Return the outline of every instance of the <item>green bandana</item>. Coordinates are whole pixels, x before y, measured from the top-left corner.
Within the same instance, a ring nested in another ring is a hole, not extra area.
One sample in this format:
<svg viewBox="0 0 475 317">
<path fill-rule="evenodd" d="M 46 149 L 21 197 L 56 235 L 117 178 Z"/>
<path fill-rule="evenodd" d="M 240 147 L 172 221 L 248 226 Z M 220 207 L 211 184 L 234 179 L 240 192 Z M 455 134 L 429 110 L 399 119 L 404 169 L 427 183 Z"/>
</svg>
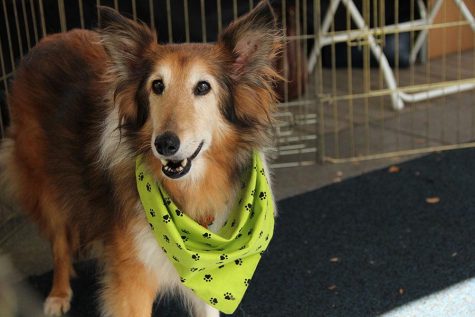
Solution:
<svg viewBox="0 0 475 317">
<path fill-rule="evenodd" d="M 181 278 L 182 283 L 193 291 L 201 299 L 225 313 L 230 314 L 234 312 L 241 301 L 248 286 L 263 252 L 267 247 L 273 235 L 274 221 L 274 207 L 268 182 L 265 176 L 263 165 L 258 153 L 253 153 L 253 168 L 246 173 L 247 182 L 243 184 L 240 198 L 223 227 L 218 233 L 213 233 L 196 222 L 176 207 L 162 187 L 155 181 L 140 158 L 137 159 L 136 166 L 137 186 L 141 201 L 155 238 L 174 266 Z"/>
</svg>

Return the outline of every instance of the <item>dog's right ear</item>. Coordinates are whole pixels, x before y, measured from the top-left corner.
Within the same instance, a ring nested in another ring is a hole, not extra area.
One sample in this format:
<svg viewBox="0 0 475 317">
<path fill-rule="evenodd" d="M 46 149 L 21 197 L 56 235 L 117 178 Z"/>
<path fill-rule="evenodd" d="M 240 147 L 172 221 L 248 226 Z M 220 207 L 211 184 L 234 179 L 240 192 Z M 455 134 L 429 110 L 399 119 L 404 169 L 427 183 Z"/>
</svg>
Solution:
<svg viewBox="0 0 475 317">
<path fill-rule="evenodd" d="M 97 30 L 101 36 L 102 42 L 105 48 L 112 60 L 114 66 L 119 68 L 121 72 L 128 73 L 137 67 L 149 50 L 150 47 L 157 42 L 156 34 L 149 28 L 145 25 L 126 18 L 114 9 L 100 5 L 99 10 L 99 29 Z"/>
</svg>

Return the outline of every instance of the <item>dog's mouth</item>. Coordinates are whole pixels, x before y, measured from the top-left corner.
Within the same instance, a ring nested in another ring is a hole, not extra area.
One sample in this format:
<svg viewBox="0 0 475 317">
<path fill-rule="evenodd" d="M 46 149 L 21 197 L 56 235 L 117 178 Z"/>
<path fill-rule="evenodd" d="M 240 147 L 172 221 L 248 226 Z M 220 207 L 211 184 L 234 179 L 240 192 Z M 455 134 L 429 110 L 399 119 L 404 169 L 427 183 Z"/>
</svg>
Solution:
<svg viewBox="0 0 475 317">
<path fill-rule="evenodd" d="M 168 177 L 172 179 L 177 179 L 182 177 L 186 175 L 190 170 L 192 166 L 192 161 L 198 156 L 203 146 L 204 142 L 203 140 L 193 154 L 189 157 L 179 161 L 171 160 L 161 159 L 162 165 L 162 172 Z"/>
</svg>

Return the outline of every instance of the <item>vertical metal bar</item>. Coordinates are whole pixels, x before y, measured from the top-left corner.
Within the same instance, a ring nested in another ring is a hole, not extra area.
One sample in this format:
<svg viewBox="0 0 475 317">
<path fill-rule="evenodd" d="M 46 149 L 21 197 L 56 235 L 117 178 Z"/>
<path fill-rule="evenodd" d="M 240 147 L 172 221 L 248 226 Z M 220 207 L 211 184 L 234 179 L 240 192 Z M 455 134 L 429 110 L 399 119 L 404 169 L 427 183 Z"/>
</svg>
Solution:
<svg viewBox="0 0 475 317">
<path fill-rule="evenodd" d="M 40 15 L 42 30 L 42 37 L 45 37 L 47 34 L 45 19 L 44 7 L 43 6 L 43 0 L 39 0 L 39 5 Z"/>
<path fill-rule="evenodd" d="M 237 0 L 233 0 L 233 11 L 234 19 L 237 19 L 238 15 L 237 2 Z M 285 2 L 284 0 L 283 3 Z"/>
<path fill-rule="evenodd" d="M 15 65 L 13 49 L 12 41 L 11 36 L 8 16 L 6 3 L 5 0 L 3 0 L 3 8 L 4 12 L 5 24 L 7 36 L 8 44 L 9 48 L 10 60 L 12 67 L 13 72 L 16 68 Z"/>
<path fill-rule="evenodd" d="M 1 79 L 3 83 L 5 95 L 6 96 L 8 97 L 8 92 L 7 77 L 4 58 L 3 53 L 2 41 L 0 41 L 0 63 L 1 69 L 2 79 Z M 1 112 L 1 108 L 0 110 L 0 137 L 2 137 L 5 135 L 4 126 L 4 119 Z M 6 102 L 8 98 L 5 98 L 5 104 L 7 108 L 8 113 L 9 112 L 8 103 Z"/>
<path fill-rule="evenodd" d="M 363 76 L 365 97 L 364 100 L 364 142 L 365 146 L 364 151 L 366 155 L 370 155 L 370 143 L 369 114 L 369 94 L 371 89 L 371 85 L 370 80 L 371 80 L 370 65 L 370 50 L 369 45 L 365 44 L 363 50 L 363 67 L 364 71 Z M 365 27 L 370 25 L 370 4 L 368 0 L 363 0 L 363 19 Z"/>
<path fill-rule="evenodd" d="M 394 35 L 395 44 L 394 48 L 395 52 L 394 62 L 395 74 L 396 86 L 399 87 L 400 79 L 399 81 L 400 76 L 399 69 L 399 30 L 397 29 Z M 398 131 L 396 135 L 397 140 L 396 145 L 397 143 L 397 150 L 400 150 L 401 142 L 401 114 L 398 110 L 397 115 L 397 117 Z M 395 25 L 398 29 L 399 21 L 399 0 L 396 0 L 394 4 Z"/>
<path fill-rule="evenodd" d="M 222 31 L 222 15 L 221 0 L 216 0 L 217 4 L 217 11 L 218 29 L 218 33 L 219 35 Z"/>
<path fill-rule="evenodd" d="M 415 83 L 415 66 L 414 68 L 415 62 L 413 62 L 409 61 L 409 66 L 410 78 L 409 83 L 412 87 Z M 410 21 L 414 21 L 415 19 L 415 0 L 410 0 Z M 410 111 L 411 115 L 410 117 L 411 123 L 411 130 L 415 132 L 415 122 L 414 118 L 415 112 L 415 107 L 410 107 Z M 415 37 L 415 33 L 413 28 L 411 28 L 410 35 L 410 52 L 412 52 L 414 48 Z M 411 149 L 415 149 L 415 137 L 411 137 Z"/>
<path fill-rule="evenodd" d="M 30 6 L 32 18 L 34 34 L 35 38 L 35 43 L 38 42 L 39 38 L 38 33 L 36 15 L 36 10 L 34 2 L 35 2 L 34 0 L 30 0 Z"/>
<path fill-rule="evenodd" d="M 155 25 L 154 7 L 153 0 L 149 0 L 149 4 L 150 22 L 150 26 L 152 30 L 156 30 Z"/>
<path fill-rule="evenodd" d="M 136 0 L 132 0 L 132 6 L 133 20 L 136 21 L 137 21 L 137 13 Z"/>
<path fill-rule="evenodd" d="M 249 0 L 249 10 L 250 12 L 253 8 L 254 7 L 253 0 Z"/>
<path fill-rule="evenodd" d="M 200 0 L 200 4 L 201 20 L 202 35 L 202 39 L 203 43 L 206 43 L 207 41 L 207 37 L 206 22 L 205 5 L 204 0 Z"/>
<path fill-rule="evenodd" d="M 58 6 L 59 16 L 60 20 L 61 32 L 65 32 L 67 31 L 67 27 L 65 11 L 64 0 L 58 0 Z"/>
<path fill-rule="evenodd" d="M 169 39 L 169 43 L 173 43 L 173 35 L 172 22 L 171 11 L 170 0 L 167 0 L 166 3 L 167 17 L 168 35 Z"/>
<path fill-rule="evenodd" d="M 332 15 L 330 27 L 330 35 L 332 39 L 331 44 L 331 75 L 332 81 L 331 90 L 332 104 L 334 127 L 333 131 L 334 139 L 333 144 L 334 142 L 334 150 L 333 148 L 334 157 L 340 158 L 339 130 L 339 121 L 338 104 L 338 100 L 334 98 L 337 96 L 337 83 L 336 62 L 335 57 L 336 59 L 336 47 L 334 38 L 335 36 L 335 30 L 334 15 Z"/>
<path fill-rule="evenodd" d="M 354 125 L 354 101 L 352 97 L 348 101 L 348 120 L 350 136 L 351 156 L 355 156 L 356 154 L 355 148 Z M 353 86 L 352 51 L 352 47 L 348 42 L 346 46 L 347 52 L 347 73 L 348 93 L 351 97 L 353 94 Z M 349 9 L 345 6 L 346 18 L 346 30 L 349 36 L 351 30 L 351 17 Z"/>
<path fill-rule="evenodd" d="M 190 41 L 190 32 L 189 15 L 188 0 L 183 0 L 184 8 L 185 26 L 185 38 L 187 43 L 191 42 Z"/>
<path fill-rule="evenodd" d="M 80 16 L 80 20 L 81 28 L 83 28 L 84 30 L 85 26 L 84 15 L 83 0 L 78 0 L 79 12 Z"/>
<path fill-rule="evenodd" d="M 462 53 L 462 27 L 459 25 L 457 28 L 457 68 L 456 73 L 457 81 L 460 81 L 462 76 L 461 77 Z M 456 104 L 456 110 L 457 108 L 456 115 L 456 136 L 455 141 L 459 144 L 461 140 L 460 137 L 460 112 L 461 98 L 460 93 L 457 93 L 456 96 L 457 101 Z M 459 20 L 461 20 L 462 16 L 462 14 L 459 10 L 458 19 Z"/>
<path fill-rule="evenodd" d="M 23 0 L 21 1 L 22 5 L 22 10 L 24 23 L 26 36 L 27 41 L 28 49 L 32 49 L 31 48 L 30 29 L 27 17 L 26 7 L 25 0 Z"/>
<path fill-rule="evenodd" d="M 17 37 L 19 50 L 21 57 L 24 53 L 23 46 L 23 40 L 21 34 L 19 19 L 18 14 L 17 6 L 18 2 L 17 1 L 13 1 L 12 3 L 13 7 L 15 22 Z"/>
<path fill-rule="evenodd" d="M 317 98 L 319 118 L 318 123 L 319 136 L 317 139 L 317 154 L 321 162 L 323 162 L 326 156 L 325 128 L 324 106 L 320 99 L 323 94 L 323 78 L 322 61 L 321 54 L 314 54 L 319 56 L 316 62 L 316 69 L 312 70 L 315 72 L 315 82 L 314 84 L 315 94 Z M 314 37 L 314 49 L 320 50 L 321 48 L 318 43 L 320 37 L 321 15 L 321 0 L 313 0 L 314 12 L 313 17 L 314 23 L 313 27 Z"/>
<path fill-rule="evenodd" d="M 447 75 L 447 27 L 442 28 L 442 48 L 443 46 L 442 53 L 442 81 L 445 81 L 447 78 L 446 73 Z M 442 107 L 442 116 L 440 117 L 441 133 L 441 141 L 444 142 L 446 135 L 445 126 L 447 98 L 445 94 L 442 98 L 444 107 Z M 448 1 L 445 1 L 443 8 L 443 23 L 447 22 L 447 7 Z"/>
<path fill-rule="evenodd" d="M 114 0 L 114 6 L 115 10 L 119 11 L 119 4 L 118 0 Z"/>
</svg>

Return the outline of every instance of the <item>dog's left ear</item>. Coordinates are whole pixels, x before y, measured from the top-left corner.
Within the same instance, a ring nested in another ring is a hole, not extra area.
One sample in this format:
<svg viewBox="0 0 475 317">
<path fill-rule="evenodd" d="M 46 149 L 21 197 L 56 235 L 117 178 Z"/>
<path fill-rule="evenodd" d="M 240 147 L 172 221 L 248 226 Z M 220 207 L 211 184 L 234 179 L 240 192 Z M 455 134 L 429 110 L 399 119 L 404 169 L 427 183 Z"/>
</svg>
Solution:
<svg viewBox="0 0 475 317">
<path fill-rule="evenodd" d="M 268 75 L 272 76 L 275 59 L 281 48 L 283 39 L 282 32 L 277 26 L 275 15 L 272 7 L 269 2 L 266 0 L 260 2 L 252 11 L 231 23 L 223 32 L 219 38 L 219 43 L 232 53 L 234 59 L 232 67 L 232 76 L 235 80 L 254 82 L 258 81 Z"/>
<path fill-rule="evenodd" d="M 218 42 L 231 57 L 230 61 L 230 76 L 235 83 L 233 90 L 233 107 L 226 110 L 226 115 L 230 121 L 250 129 L 266 130 L 271 123 L 271 113 L 276 103 L 275 82 L 281 78 L 275 68 L 277 56 L 280 52 L 283 41 L 283 35 L 276 22 L 273 10 L 268 1 L 261 1 L 254 9 L 228 26 L 220 36 Z"/>
</svg>

